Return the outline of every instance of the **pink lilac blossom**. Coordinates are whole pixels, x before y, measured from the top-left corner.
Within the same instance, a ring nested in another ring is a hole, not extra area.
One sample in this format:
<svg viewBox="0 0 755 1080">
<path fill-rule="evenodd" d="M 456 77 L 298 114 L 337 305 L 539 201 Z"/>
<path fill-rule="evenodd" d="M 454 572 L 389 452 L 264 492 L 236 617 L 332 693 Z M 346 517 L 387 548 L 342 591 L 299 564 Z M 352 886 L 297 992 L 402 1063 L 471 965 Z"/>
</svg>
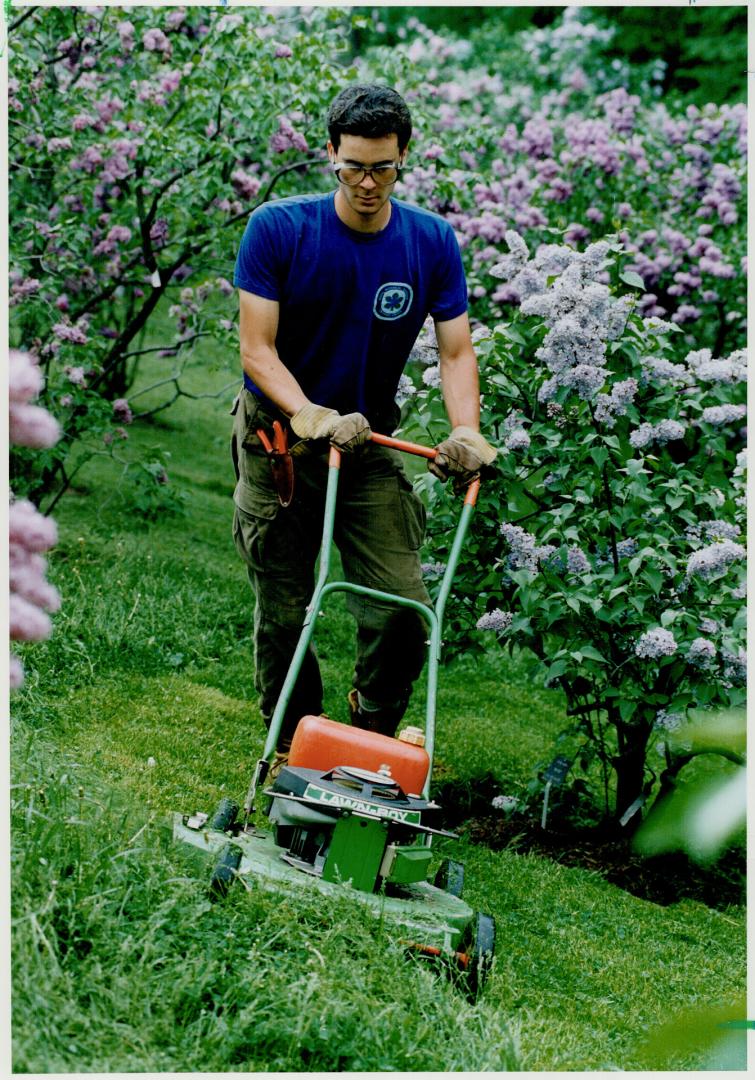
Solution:
<svg viewBox="0 0 755 1080">
<path fill-rule="evenodd" d="M 271 150 L 275 153 L 282 153 L 289 149 L 295 149 L 305 153 L 308 149 L 308 144 L 305 138 L 298 132 L 294 128 L 290 120 L 285 116 L 279 117 L 279 130 L 271 136 L 270 144 Z"/>
<path fill-rule="evenodd" d="M 261 185 L 261 181 L 256 177 L 239 168 L 231 174 L 231 182 L 235 190 L 243 197 L 247 199 L 252 199 L 256 197 L 259 192 Z"/>
<path fill-rule="evenodd" d="M 634 652 L 637 657 L 645 659 L 656 659 L 673 655 L 678 647 L 677 643 L 672 632 L 664 628 L 657 627 L 647 631 L 641 635 L 635 644 Z"/>
<path fill-rule="evenodd" d="M 119 398 L 114 401 L 112 406 L 114 418 L 124 424 L 130 424 L 133 420 L 133 415 L 127 399 Z"/>
<path fill-rule="evenodd" d="M 28 278 L 14 283 L 11 287 L 11 293 L 9 301 L 9 306 L 14 306 L 40 290 L 40 280 L 33 278 Z"/>
<path fill-rule="evenodd" d="M 60 322 L 53 325 L 53 332 L 60 340 L 69 342 L 73 344 L 86 344 L 88 340 L 85 331 L 80 325 L 67 322 Z"/>
<path fill-rule="evenodd" d="M 75 386 L 81 387 L 84 390 L 87 386 L 87 382 L 85 376 L 85 372 L 83 366 L 71 366 L 69 365 L 64 368 L 64 372 L 69 381 Z"/>
</svg>

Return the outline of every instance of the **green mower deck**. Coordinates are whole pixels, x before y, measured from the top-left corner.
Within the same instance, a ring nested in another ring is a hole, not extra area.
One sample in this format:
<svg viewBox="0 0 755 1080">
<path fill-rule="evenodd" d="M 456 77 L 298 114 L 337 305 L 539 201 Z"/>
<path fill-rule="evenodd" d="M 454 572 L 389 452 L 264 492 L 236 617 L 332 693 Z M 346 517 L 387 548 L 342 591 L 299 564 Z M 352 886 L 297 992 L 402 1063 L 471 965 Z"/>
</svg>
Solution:
<svg viewBox="0 0 755 1080">
<path fill-rule="evenodd" d="M 387 895 L 383 892 L 368 893 L 350 887 L 348 882 L 329 882 L 314 874 L 306 874 L 280 857 L 286 852 L 276 844 L 272 832 L 252 829 L 231 837 L 227 833 L 204 827 L 191 827 L 186 824 L 189 816 L 175 813 L 173 817 L 173 839 L 189 844 L 217 860 L 226 848 L 236 849 L 232 873 L 253 888 L 257 887 L 274 892 L 314 888 L 326 895 L 338 896 L 347 888 L 351 897 L 363 904 L 378 918 L 385 918 L 405 932 L 406 944 L 437 949 L 444 954 L 453 954 L 459 950 L 465 933 L 474 922 L 475 911 L 460 898 L 425 881 L 402 886 L 399 895 Z"/>
</svg>

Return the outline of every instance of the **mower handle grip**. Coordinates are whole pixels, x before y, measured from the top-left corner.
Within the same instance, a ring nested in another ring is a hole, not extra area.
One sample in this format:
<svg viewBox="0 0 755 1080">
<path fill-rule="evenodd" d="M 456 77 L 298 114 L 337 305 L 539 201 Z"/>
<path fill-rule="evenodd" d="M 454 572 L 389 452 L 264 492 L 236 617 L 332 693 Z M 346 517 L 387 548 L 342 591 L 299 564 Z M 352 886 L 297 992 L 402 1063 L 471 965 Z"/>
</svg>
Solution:
<svg viewBox="0 0 755 1080">
<path fill-rule="evenodd" d="M 388 448 L 403 452 L 410 453 L 433 461 L 437 455 L 437 449 L 373 432 L 369 436 L 369 441 Z M 470 482 L 465 490 L 464 504 L 475 506 L 480 488 L 480 476 Z M 332 444 L 330 448 L 329 464 L 337 469 L 340 465 L 341 451 Z"/>
<path fill-rule="evenodd" d="M 437 455 L 436 449 L 374 432 L 370 432 L 369 440 L 379 445 L 430 459 L 434 459 Z"/>
</svg>

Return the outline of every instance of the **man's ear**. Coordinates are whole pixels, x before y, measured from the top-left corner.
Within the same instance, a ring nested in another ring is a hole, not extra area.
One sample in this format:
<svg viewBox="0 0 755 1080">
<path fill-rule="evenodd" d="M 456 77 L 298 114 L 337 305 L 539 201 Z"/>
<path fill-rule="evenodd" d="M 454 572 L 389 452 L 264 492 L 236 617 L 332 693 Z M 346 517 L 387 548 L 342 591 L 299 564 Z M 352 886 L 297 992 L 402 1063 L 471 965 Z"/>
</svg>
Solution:
<svg viewBox="0 0 755 1080">
<path fill-rule="evenodd" d="M 327 142 L 327 151 L 329 160 L 332 164 L 335 160 L 336 152 L 331 141 L 329 139 Z"/>
</svg>

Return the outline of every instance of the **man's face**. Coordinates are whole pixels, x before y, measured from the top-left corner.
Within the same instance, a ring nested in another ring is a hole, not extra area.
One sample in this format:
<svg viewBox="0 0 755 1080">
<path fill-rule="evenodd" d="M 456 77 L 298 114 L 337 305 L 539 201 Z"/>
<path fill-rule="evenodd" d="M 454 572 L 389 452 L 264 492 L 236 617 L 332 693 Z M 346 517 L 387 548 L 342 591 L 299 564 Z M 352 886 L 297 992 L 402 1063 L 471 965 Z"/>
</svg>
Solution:
<svg viewBox="0 0 755 1080">
<path fill-rule="evenodd" d="M 328 142 L 328 152 L 331 162 L 368 168 L 380 165 L 402 164 L 405 156 L 399 154 L 397 134 L 379 138 L 367 138 L 360 136 L 344 134 L 340 140 L 338 151 Z M 355 187 L 339 182 L 339 193 L 345 204 L 344 208 L 349 216 L 354 215 L 356 220 L 364 224 L 381 214 L 396 184 L 379 185 L 368 173 L 362 179 Z"/>
</svg>

